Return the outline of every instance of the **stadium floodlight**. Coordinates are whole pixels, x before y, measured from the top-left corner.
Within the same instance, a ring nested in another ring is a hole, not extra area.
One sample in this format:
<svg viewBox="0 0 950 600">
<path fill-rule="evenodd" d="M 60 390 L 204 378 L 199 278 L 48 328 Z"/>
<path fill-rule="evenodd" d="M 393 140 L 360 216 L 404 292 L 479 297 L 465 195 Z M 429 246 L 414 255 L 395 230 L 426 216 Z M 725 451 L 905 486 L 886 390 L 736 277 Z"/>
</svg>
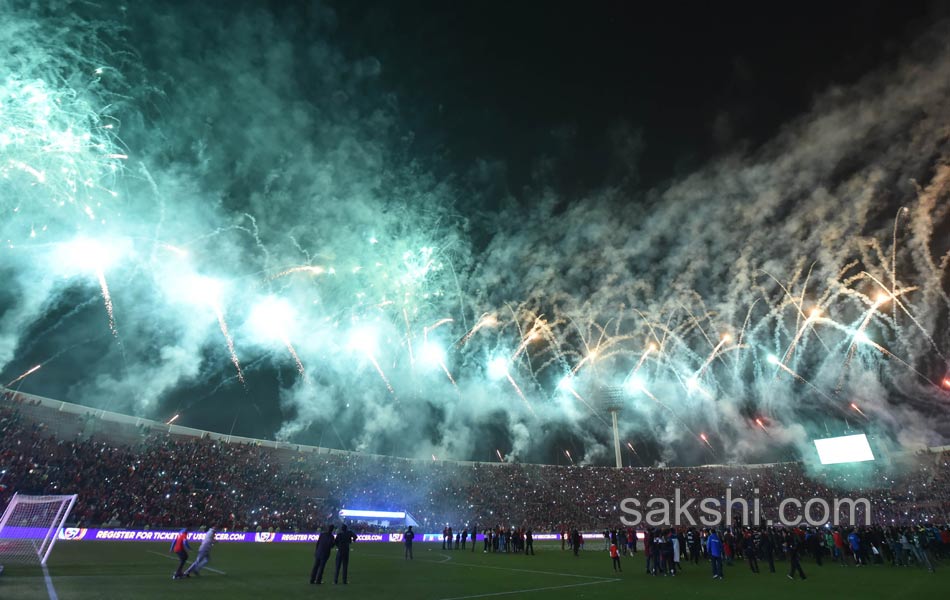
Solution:
<svg viewBox="0 0 950 600">
<path fill-rule="evenodd" d="M 847 436 L 819 439 L 814 440 L 821 464 L 834 464 L 871 461 L 875 459 L 865 433 Z"/>
<path fill-rule="evenodd" d="M 45 565 L 55 544 L 58 532 L 63 526 L 77 499 L 77 495 L 58 495 L 34 496 L 14 494 L 0 519 L 0 560 L 12 563 Z"/>
</svg>

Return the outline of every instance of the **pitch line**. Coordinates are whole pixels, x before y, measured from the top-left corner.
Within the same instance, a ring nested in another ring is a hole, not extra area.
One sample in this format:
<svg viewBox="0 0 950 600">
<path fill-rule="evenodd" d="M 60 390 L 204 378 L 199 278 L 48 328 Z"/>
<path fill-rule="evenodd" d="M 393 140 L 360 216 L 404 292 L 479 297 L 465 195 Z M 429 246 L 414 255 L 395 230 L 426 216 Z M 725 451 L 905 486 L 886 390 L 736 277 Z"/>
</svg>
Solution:
<svg viewBox="0 0 950 600">
<path fill-rule="evenodd" d="M 154 555 L 173 560 L 178 560 L 177 557 L 168 556 L 167 554 L 164 554 L 153 551 L 148 550 L 147 552 Z M 204 570 L 208 570 L 222 575 L 226 575 L 226 573 L 220 570 L 210 567 L 206 566 L 201 569 Z"/>
<path fill-rule="evenodd" d="M 535 592 L 556 590 L 583 586 L 587 586 L 622 581 L 622 579 L 612 578 L 609 579 L 556 586 L 551 586 L 500 592 L 461 596 L 440 599 L 443 600 L 465 600 L 479 598 L 495 597 L 502 596 Z"/>
<path fill-rule="evenodd" d="M 59 600 L 57 595 L 50 576 L 46 566 L 43 564 L 42 569 L 43 573 L 47 590 L 50 600 Z"/>
</svg>

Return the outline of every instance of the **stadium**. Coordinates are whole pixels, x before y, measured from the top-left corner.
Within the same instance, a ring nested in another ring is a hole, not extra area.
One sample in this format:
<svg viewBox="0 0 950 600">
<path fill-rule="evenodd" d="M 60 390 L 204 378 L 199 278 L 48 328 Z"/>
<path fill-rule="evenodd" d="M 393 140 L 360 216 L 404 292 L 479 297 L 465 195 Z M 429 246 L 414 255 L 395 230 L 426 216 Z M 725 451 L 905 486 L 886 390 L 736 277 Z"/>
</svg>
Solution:
<svg viewBox="0 0 950 600">
<path fill-rule="evenodd" d="M 0 0 L 0 327 L 0 598 L 403 596 L 430 599 L 564 597 L 605 598 L 624 593 L 713 597 L 907 597 L 945 590 L 950 549 L 950 144 L 949 16 L 939 5 L 876 2 L 771 15 L 738 7 L 644 8 L 615 2 L 571 5 L 311 0 L 143 3 Z"/>
</svg>

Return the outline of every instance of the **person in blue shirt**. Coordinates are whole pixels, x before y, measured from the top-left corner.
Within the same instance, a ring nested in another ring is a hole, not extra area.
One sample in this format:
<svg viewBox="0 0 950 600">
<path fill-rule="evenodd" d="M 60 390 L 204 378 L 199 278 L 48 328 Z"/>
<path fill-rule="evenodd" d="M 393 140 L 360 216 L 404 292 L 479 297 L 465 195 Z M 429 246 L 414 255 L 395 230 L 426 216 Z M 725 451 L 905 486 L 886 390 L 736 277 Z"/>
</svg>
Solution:
<svg viewBox="0 0 950 600">
<path fill-rule="evenodd" d="M 848 537 L 849 544 L 854 557 L 856 566 L 860 566 L 864 563 L 861 557 L 861 549 L 860 538 L 856 530 L 852 530 Z"/>
<path fill-rule="evenodd" d="M 712 530 L 709 535 L 706 542 L 707 550 L 711 560 L 714 579 L 723 579 L 722 564 L 722 559 L 723 549 L 722 542 L 717 533 L 716 530 Z"/>
</svg>

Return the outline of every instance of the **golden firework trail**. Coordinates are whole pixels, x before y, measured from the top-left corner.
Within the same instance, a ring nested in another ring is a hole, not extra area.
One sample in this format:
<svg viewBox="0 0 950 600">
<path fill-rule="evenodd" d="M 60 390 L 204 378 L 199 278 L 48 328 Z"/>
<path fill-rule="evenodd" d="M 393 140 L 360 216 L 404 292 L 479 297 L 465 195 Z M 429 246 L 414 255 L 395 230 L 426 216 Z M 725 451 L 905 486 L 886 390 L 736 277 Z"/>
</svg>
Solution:
<svg viewBox="0 0 950 600">
<path fill-rule="evenodd" d="M 6 386 L 8 388 L 13 385 L 40 369 L 43 366 L 40 364 L 38 364 L 28 370 L 16 378 L 9 382 Z"/>
<path fill-rule="evenodd" d="M 480 318 L 473 328 L 462 337 L 457 344 L 459 346 L 465 345 L 474 334 L 480 329 L 484 327 L 493 327 L 499 324 L 495 314 L 485 313 Z"/>
</svg>

